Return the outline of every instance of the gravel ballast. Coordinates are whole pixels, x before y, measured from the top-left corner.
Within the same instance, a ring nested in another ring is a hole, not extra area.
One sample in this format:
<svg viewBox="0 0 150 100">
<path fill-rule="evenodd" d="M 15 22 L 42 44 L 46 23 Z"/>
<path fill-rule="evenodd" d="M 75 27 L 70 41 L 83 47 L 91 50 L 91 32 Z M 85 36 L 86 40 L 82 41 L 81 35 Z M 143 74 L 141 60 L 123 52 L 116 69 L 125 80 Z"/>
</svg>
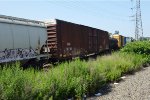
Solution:
<svg viewBox="0 0 150 100">
<path fill-rule="evenodd" d="M 110 84 L 109 88 L 109 92 L 104 91 L 102 92 L 102 96 L 89 98 L 86 100 L 150 100 L 150 67 L 145 67 L 147 68 L 144 68 L 140 71 L 139 71 L 132 75 L 128 75 L 123 78 L 123 80 L 118 83 L 120 84 Z"/>
</svg>

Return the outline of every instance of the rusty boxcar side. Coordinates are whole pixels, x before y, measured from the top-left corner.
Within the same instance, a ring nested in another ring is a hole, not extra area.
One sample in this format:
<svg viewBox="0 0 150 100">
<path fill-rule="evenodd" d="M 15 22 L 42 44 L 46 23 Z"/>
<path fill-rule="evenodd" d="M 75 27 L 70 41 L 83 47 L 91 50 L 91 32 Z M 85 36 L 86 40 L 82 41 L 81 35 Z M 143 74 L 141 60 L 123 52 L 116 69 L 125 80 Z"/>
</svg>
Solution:
<svg viewBox="0 0 150 100">
<path fill-rule="evenodd" d="M 50 54 L 51 53 L 53 58 L 63 59 L 64 58 L 70 58 L 78 56 L 86 56 L 91 54 L 95 54 L 105 50 L 108 49 L 109 49 L 109 37 L 108 32 L 98 29 L 82 25 L 76 24 L 69 22 L 64 21 L 56 19 L 56 20 L 47 24 L 48 40 L 48 46 L 50 50 Z"/>
</svg>

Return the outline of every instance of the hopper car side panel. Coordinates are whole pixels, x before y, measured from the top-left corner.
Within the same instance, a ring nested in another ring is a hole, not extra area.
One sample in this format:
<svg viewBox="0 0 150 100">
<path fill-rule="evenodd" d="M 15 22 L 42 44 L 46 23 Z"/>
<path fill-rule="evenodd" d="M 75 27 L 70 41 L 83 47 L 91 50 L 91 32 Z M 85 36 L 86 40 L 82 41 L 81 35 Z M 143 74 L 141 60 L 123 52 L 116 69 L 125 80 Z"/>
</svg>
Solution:
<svg viewBox="0 0 150 100">
<path fill-rule="evenodd" d="M 26 27 L 19 25 L 12 25 L 13 36 L 14 40 L 13 38 L 14 44 L 14 48 L 29 48 L 30 47 L 29 42 L 29 38 L 28 27 Z"/>
<path fill-rule="evenodd" d="M 0 23 L 0 51 L 4 51 L 7 47 L 7 49 L 12 49 L 13 47 L 13 35 L 10 28 L 12 26 L 10 24 L 4 23 Z M 10 35 L 10 33 L 11 33 L 11 34 Z"/>
</svg>

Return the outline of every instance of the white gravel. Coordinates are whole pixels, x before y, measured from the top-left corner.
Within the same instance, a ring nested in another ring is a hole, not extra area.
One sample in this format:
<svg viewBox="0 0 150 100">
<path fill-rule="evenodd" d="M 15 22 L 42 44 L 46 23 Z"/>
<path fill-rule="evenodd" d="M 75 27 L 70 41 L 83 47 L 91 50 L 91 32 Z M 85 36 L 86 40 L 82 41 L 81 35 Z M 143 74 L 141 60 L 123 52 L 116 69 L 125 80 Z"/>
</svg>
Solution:
<svg viewBox="0 0 150 100">
<path fill-rule="evenodd" d="M 150 100 L 150 67 L 145 67 L 147 68 L 144 68 L 140 71 L 137 72 L 133 75 L 127 75 L 126 78 L 123 79 L 123 81 L 120 81 L 119 84 L 110 84 L 109 88 L 109 92 L 108 92 L 104 94 L 102 92 L 102 96 L 97 97 L 93 97 L 86 99 L 89 100 Z"/>
</svg>

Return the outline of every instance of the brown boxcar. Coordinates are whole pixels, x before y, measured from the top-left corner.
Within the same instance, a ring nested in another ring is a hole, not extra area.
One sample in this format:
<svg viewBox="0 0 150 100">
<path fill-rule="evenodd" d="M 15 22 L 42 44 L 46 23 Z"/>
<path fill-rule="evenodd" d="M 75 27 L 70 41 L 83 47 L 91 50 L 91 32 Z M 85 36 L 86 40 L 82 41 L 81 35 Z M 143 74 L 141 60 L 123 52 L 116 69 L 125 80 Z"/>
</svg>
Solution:
<svg viewBox="0 0 150 100">
<path fill-rule="evenodd" d="M 50 54 L 52 54 L 52 57 L 55 58 L 61 59 L 66 58 L 70 58 L 78 56 L 86 56 L 91 54 L 95 54 L 105 50 L 109 49 L 109 37 L 108 32 L 98 29 L 89 27 L 87 26 L 76 24 L 69 22 L 64 21 L 56 19 L 57 20 L 50 21 L 47 25 L 48 41 L 47 39 L 48 45 L 49 50 L 50 48 Z"/>
</svg>

